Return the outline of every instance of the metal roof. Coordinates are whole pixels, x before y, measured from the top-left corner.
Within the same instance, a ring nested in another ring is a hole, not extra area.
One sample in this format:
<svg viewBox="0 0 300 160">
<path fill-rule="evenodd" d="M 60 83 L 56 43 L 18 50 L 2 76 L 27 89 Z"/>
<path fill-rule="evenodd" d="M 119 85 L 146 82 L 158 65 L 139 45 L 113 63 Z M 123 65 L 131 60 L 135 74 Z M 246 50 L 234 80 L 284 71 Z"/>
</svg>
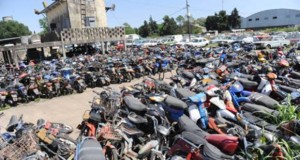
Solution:
<svg viewBox="0 0 300 160">
<path fill-rule="evenodd" d="M 55 0 L 54 2 L 45 8 L 41 11 L 40 10 L 39 14 L 46 13 L 52 9 L 58 6 L 63 2 L 66 2 L 66 0 Z"/>
</svg>

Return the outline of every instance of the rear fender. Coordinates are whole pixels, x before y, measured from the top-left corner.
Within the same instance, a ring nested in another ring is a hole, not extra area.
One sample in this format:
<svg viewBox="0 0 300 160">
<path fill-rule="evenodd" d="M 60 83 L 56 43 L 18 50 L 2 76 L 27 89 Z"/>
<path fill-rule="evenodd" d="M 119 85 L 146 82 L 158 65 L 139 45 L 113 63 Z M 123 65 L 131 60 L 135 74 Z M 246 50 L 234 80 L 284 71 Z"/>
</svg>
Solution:
<svg viewBox="0 0 300 160">
<path fill-rule="evenodd" d="M 189 118 L 190 117 L 192 121 L 197 122 L 201 117 L 200 113 L 198 109 L 197 105 L 193 104 L 190 106 L 189 106 L 188 110 L 189 114 Z"/>
<path fill-rule="evenodd" d="M 215 105 L 220 109 L 226 109 L 226 106 L 223 100 L 222 100 L 218 97 L 214 97 L 210 99 L 210 102 Z"/>
</svg>

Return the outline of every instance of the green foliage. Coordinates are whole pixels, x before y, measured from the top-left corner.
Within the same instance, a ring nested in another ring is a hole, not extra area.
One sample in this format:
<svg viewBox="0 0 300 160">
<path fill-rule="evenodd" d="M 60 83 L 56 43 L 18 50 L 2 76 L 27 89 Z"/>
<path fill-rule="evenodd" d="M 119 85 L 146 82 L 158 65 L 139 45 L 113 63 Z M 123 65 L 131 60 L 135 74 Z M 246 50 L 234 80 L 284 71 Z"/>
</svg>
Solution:
<svg viewBox="0 0 300 160">
<path fill-rule="evenodd" d="M 239 15 L 238 11 L 235 7 L 234 10 L 230 13 L 232 14 L 228 17 L 229 19 L 228 18 L 229 24 L 229 26 L 232 28 L 240 28 L 241 24 L 241 19 Z"/>
<path fill-rule="evenodd" d="M 218 31 L 224 31 L 229 29 L 228 16 L 229 15 L 227 15 L 225 10 L 221 10 L 218 15 Z"/>
<path fill-rule="evenodd" d="M 207 29 L 208 30 L 218 30 L 219 32 L 228 30 L 231 28 L 240 28 L 241 22 L 241 20 L 237 9 L 235 7 L 234 9 L 231 13 L 231 15 L 227 15 L 226 12 L 227 11 L 222 10 L 217 14 L 216 12 L 215 15 L 211 16 L 208 16 L 206 19 L 205 26 Z"/>
<path fill-rule="evenodd" d="M 206 19 L 205 26 L 207 30 L 218 30 L 218 15 L 216 14 L 213 16 L 208 16 Z"/>
<path fill-rule="evenodd" d="M 38 34 L 42 35 L 45 34 L 49 32 L 49 28 L 47 20 L 47 18 L 45 17 L 41 19 L 39 19 L 39 24 L 41 29 L 42 27 L 42 31 Z"/>
<path fill-rule="evenodd" d="M 290 96 L 288 96 L 288 101 L 286 105 L 279 105 L 277 110 L 279 111 L 279 115 L 275 117 L 273 115 L 273 122 L 277 124 L 278 125 L 282 124 L 283 123 L 288 122 L 295 119 L 299 120 L 300 118 L 300 113 L 297 112 L 297 110 L 298 106 L 292 105 L 290 101 Z"/>
<path fill-rule="evenodd" d="M 125 34 L 135 34 L 136 33 L 135 29 L 131 27 L 128 23 L 124 23 L 123 25 L 125 28 Z"/>
<path fill-rule="evenodd" d="M 161 36 L 168 35 L 173 35 L 178 33 L 178 26 L 174 18 L 170 18 L 169 16 L 165 16 L 163 19 L 164 23 L 163 21 L 162 28 L 160 30 L 160 34 Z"/>
<path fill-rule="evenodd" d="M 28 27 L 23 24 L 16 21 L 1 21 L 0 24 L 0 39 L 16 37 L 28 35 L 31 35 L 31 33 L 28 28 Z"/>
<path fill-rule="evenodd" d="M 147 21 L 145 20 L 143 25 L 139 28 L 139 35 L 143 37 L 148 37 L 150 34 L 150 27 Z"/>
<path fill-rule="evenodd" d="M 152 18 L 151 16 L 149 20 L 150 34 L 152 36 L 158 36 L 159 35 L 159 31 L 158 27 L 157 22 L 152 19 Z"/>
</svg>

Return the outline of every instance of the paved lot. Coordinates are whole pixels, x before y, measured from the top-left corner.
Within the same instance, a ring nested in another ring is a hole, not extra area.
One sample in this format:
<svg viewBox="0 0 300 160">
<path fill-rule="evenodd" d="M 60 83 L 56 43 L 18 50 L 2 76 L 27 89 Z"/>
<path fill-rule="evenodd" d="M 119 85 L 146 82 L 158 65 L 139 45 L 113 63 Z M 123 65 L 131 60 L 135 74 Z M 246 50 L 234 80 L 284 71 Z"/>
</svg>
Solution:
<svg viewBox="0 0 300 160">
<path fill-rule="evenodd" d="M 1 132 L 4 132 L 7 125 L 11 116 L 14 115 L 20 116 L 19 115 L 23 114 L 23 119 L 27 122 L 31 122 L 35 124 L 38 119 L 41 118 L 54 122 L 58 122 L 63 123 L 70 125 L 74 128 L 74 132 L 70 136 L 75 139 L 79 133 L 79 132 L 76 128 L 79 123 L 81 122 L 84 111 L 90 109 L 90 105 L 89 103 L 95 95 L 92 90 L 101 91 L 101 88 L 96 88 L 92 89 L 88 88 L 84 93 L 58 97 L 51 99 L 42 99 L 38 102 L 31 102 L 27 104 L 22 104 L 4 111 L 3 111 L 5 115 L 0 119 Z M 119 87 L 132 85 L 138 83 L 142 81 L 142 78 L 136 79 L 129 83 L 115 84 L 109 86 L 118 91 L 121 89 Z M 167 73 L 165 77 L 169 78 L 171 74 Z"/>
</svg>

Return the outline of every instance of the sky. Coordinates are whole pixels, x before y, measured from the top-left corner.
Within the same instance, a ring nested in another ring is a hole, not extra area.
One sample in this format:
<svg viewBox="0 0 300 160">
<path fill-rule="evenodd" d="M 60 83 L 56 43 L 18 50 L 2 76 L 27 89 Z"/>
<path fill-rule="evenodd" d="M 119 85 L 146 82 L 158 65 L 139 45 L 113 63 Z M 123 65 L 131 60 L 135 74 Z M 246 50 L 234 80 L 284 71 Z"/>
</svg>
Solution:
<svg viewBox="0 0 300 160">
<path fill-rule="evenodd" d="M 186 6 L 186 0 L 106 0 L 106 6 L 116 5 L 116 10 L 107 12 L 108 25 L 109 27 L 120 26 L 126 22 L 135 27 L 142 25 L 144 20 L 149 20 L 150 16 L 159 23 L 162 23 L 162 18 L 166 15 L 176 18 L 179 15 L 186 15 L 185 4 Z M 236 6 L 241 16 L 246 17 L 260 11 L 268 9 L 288 8 L 289 9 L 300 9 L 300 0 L 188 0 L 190 5 L 190 13 L 194 18 L 207 17 L 208 15 L 212 15 L 216 12 L 220 11 L 223 7 L 229 14 Z M 0 19 L 4 16 L 13 16 L 14 20 L 16 20 L 27 25 L 32 32 L 37 32 L 41 31 L 38 21 L 43 16 L 34 14 L 34 9 L 43 10 L 42 0 L 0 0 Z M 45 0 L 50 4 L 53 0 Z"/>
</svg>

